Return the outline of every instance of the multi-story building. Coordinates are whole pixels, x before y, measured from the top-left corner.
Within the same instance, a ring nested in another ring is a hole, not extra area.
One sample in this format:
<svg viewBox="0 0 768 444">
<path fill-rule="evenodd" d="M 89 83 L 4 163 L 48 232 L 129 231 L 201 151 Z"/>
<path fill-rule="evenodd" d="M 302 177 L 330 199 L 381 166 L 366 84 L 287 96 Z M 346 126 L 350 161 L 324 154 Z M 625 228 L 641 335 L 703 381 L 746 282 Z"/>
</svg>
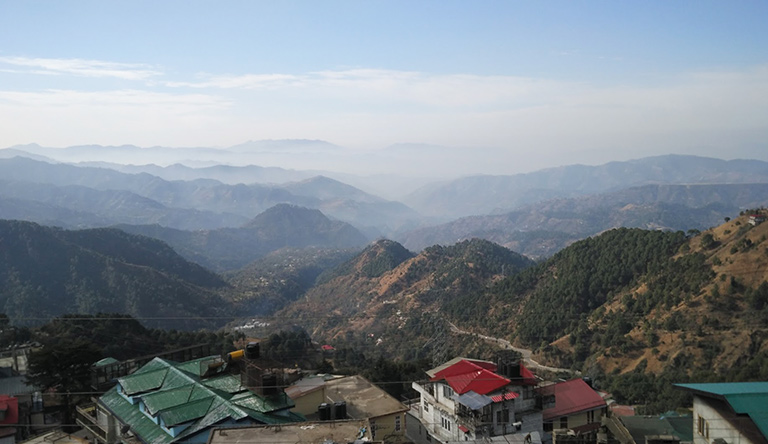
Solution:
<svg viewBox="0 0 768 444">
<path fill-rule="evenodd" d="M 579 433 L 596 432 L 601 424 L 601 417 L 607 413 L 607 405 L 604 399 L 586 382 L 580 378 L 559 382 L 546 387 L 547 391 L 555 395 L 555 405 L 543 411 L 544 433 L 550 433 L 554 430 L 561 429 L 567 429 Z"/>
<path fill-rule="evenodd" d="M 519 362 L 502 361 L 498 365 L 492 362 L 465 358 L 456 358 L 427 372 L 429 380 L 420 384 L 415 382 L 411 385 L 420 395 L 419 405 L 411 410 L 412 414 L 420 423 L 419 428 L 410 427 L 409 437 L 417 443 L 433 442 L 446 443 L 472 441 L 482 439 L 493 441 L 495 437 L 519 435 L 524 442 L 540 442 L 543 431 L 542 408 L 542 395 L 537 389 L 538 382 L 535 376 Z"/>
</svg>

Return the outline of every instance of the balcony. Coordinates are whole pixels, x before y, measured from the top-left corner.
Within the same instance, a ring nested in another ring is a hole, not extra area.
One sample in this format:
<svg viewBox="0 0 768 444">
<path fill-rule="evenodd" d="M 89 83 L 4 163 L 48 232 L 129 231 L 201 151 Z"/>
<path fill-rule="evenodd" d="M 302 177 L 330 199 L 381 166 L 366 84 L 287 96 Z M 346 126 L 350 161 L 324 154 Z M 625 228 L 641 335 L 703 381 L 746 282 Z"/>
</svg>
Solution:
<svg viewBox="0 0 768 444">
<path fill-rule="evenodd" d="M 76 407 L 76 420 L 77 424 L 86 429 L 91 433 L 98 438 L 99 442 L 107 442 L 107 432 L 98 424 L 97 409 L 95 404 L 88 404 L 88 405 Z"/>
</svg>

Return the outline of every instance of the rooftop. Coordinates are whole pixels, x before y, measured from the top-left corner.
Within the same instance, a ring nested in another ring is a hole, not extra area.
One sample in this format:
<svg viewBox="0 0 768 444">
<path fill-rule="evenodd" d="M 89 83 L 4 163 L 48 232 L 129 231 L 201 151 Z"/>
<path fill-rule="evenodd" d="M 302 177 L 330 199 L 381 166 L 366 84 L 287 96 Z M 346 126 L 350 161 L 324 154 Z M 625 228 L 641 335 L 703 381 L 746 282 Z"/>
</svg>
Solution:
<svg viewBox="0 0 768 444">
<path fill-rule="evenodd" d="M 567 381 L 558 383 L 548 387 L 550 390 L 554 390 L 555 402 L 555 407 L 543 410 L 543 417 L 545 421 L 582 412 L 593 410 L 602 407 L 607 406 L 605 400 L 591 387 L 582 379 L 578 378 Z"/>
<path fill-rule="evenodd" d="M 334 421 L 312 422 L 274 426 L 260 426 L 229 428 L 217 428 L 213 430 L 207 444 L 273 444 L 277 442 L 284 443 L 322 443 L 326 442 L 351 443 L 361 439 L 368 443 L 376 443 L 381 441 L 373 441 L 370 434 L 370 428 L 366 420 L 345 420 L 343 421 Z"/>
<path fill-rule="evenodd" d="M 326 381 L 326 400 L 331 403 L 342 401 L 346 401 L 348 417 L 356 419 L 375 418 L 408 411 L 408 408 L 383 390 L 361 376 L 355 375 Z"/>
<path fill-rule="evenodd" d="M 149 444 L 167 444 L 196 434 L 224 421 L 235 422 L 254 422 L 270 424 L 301 421 L 303 417 L 287 412 L 295 404 L 283 393 L 274 397 L 262 397 L 249 391 L 241 385 L 239 375 L 224 374 L 206 379 L 201 378 L 202 374 L 208 373 L 210 369 L 209 363 L 215 360 L 211 357 L 181 363 L 155 358 L 133 374 L 118 379 L 118 385 L 109 390 L 100 398 L 99 403 L 113 413 L 122 424 L 130 426 L 130 431 Z M 161 419 L 167 427 L 183 425 L 175 438 L 139 409 L 141 404 L 151 416 Z M 133 398 L 133 404 L 126 397 Z"/>
</svg>

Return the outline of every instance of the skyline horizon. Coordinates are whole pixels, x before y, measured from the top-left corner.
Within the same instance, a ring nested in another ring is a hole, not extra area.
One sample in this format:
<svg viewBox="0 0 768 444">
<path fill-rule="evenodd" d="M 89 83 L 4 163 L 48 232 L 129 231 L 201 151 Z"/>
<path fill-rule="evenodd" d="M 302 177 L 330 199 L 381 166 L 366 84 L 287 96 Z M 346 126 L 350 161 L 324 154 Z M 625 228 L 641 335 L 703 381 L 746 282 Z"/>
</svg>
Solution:
<svg viewBox="0 0 768 444">
<path fill-rule="evenodd" d="M 768 3 L 725 4 L 714 1 L 633 4 L 577 3 L 556 0 L 545 4 L 492 1 L 482 7 L 458 1 L 336 1 L 319 4 L 304 0 L 289 3 L 235 0 L 226 4 L 187 1 L 108 3 L 89 0 L 39 4 L 13 0 L 0 3 L 0 122 L 0 147 L 36 142 L 44 146 L 105 145 L 224 147 L 255 139 L 322 139 L 362 153 L 399 143 L 448 147 L 454 162 L 472 172 L 515 172 L 576 163 L 596 164 L 662 154 L 763 156 L 768 138 L 768 29 L 760 19 L 768 14 Z M 483 163 L 469 151 L 501 153 Z"/>
</svg>

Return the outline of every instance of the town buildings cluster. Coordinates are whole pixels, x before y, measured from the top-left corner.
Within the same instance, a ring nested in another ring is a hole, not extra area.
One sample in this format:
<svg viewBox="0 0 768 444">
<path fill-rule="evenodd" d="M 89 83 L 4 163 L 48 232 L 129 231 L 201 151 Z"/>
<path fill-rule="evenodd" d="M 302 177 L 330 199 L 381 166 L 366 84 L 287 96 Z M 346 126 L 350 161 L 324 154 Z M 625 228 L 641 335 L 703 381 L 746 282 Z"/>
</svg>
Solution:
<svg viewBox="0 0 768 444">
<path fill-rule="evenodd" d="M 245 349 L 222 356 L 203 356 L 179 362 L 160 356 L 133 367 L 110 361 L 94 368 L 94 386 L 110 386 L 88 403 L 77 406 L 76 424 L 61 424 L 61 418 L 46 418 L 46 408 L 35 389 L 22 381 L 24 353 L 0 358 L 0 443 L 103 444 L 380 443 L 427 443 L 610 444 L 768 444 L 768 382 L 703 384 L 678 384 L 676 388 L 691 392 L 694 400 L 691 415 L 670 414 L 659 417 L 634 416 L 631 409 L 613 404 L 608 394 L 594 389 L 588 379 L 544 381 L 513 356 L 501 354 L 495 362 L 458 357 L 427 371 L 422 380 L 411 382 L 417 397 L 399 401 L 363 377 L 305 373 L 272 367 L 261 357 L 258 343 L 250 343 Z M 104 379 L 104 364 L 123 371 L 108 383 Z"/>
</svg>

